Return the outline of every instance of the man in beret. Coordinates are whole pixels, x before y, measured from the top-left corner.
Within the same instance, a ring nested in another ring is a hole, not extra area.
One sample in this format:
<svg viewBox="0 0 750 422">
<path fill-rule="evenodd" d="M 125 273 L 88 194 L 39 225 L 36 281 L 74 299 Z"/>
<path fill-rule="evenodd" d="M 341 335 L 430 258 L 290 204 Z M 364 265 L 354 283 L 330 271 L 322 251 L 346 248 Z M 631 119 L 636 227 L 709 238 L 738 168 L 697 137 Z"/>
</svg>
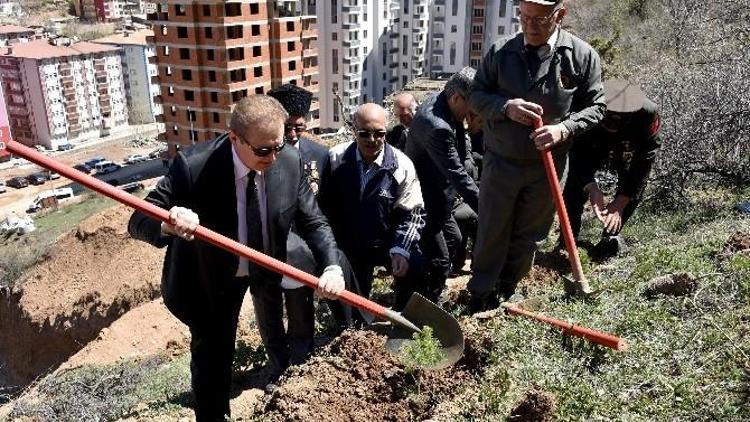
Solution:
<svg viewBox="0 0 750 422">
<path fill-rule="evenodd" d="M 570 175 L 563 194 L 574 236 L 579 235 L 584 204 L 588 198 L 596 216 L 604 227 L 601 239 L 594 250 L 599 257 L 606 258 L 623 252 L 625 245 L 619 234 L 623 226 L 632 215 L 640 201 L 657 153 L 661 145 L 659 116 L 656 104 L 647 97 L 637 85 L 625 80 L 608 80 L 604 84 L 607 101 L 607 111 L 601 124 L 575 141 L 575 145 L 570 152 Z M 595 177 L 596 172 L 608 169 L 617 174 L 617 187 L 613 200 L 607 203 Z"/>
<path fill-rule="evenodd" d="M 307 132 L 307 127 L 313 95 L 310 91 L 293 84 L 285 84 L 269 91 L 268 95 L 278 100 L 289 115 L 284 125 L 284 140 L 287 145 L 297 148 L 312 192 L 316 194 L 320 188 L 321 176 L 330 164 L 328 148 L 316 141 L 311 133 Z M 286 297 L 288 318 L 295 319 L 294 326 L 303 328 L 292 333 L 300 338 L 296 341 L 300 346 L 300 356 L 306 356 L 313 351 L 314 314 L 312 289 L 306 287 L 294 280 L 284 276 L 281 284 Z M 310 274 L 319 274 L 322 270 L 316 262 L 312 252 L 304 240 L 296 234 L 293 226 L 287 241 L 287 263 Z M 328 305 L 332 312 L 339 328 L 342 329 L 352 325 L 352 310 L 350 306 L 337 301 L 328 301 Z M 341 251 L 337 250 L 339 264 L 342 268 L 348 289 L 358 293 L 358 287 L 354 273 L 347 259 Z"/>
<path fill-rule="evenodd" d="M 561 28 L 567 11 L 563 0 L 522 0 L 519 4 L 519 18 L 524 32 L 494 44 L 480 64 L 469 100 L 470 107 L 484 120 L 484 139 L 486 151 L 483 157 L 482 186 L 479 202 L 479 219 L 477 239 L 472 266 L 473 275 L 468 285 L 471 296 L 468 312 L 476 312 L 498 306 L 501 298 L 506 299 L 514 293 L 518 282 L 530 271 L 538 245 L 548 237 L 555 209 L 540 151 L 551 150 L 559 178 L 564 180 L 567 169 L 567 153 L 572 145 L 569 140 L 595 127 L 602 120 L 606 106 L 601 79 L 601 68 L 599 56 L 590 45 Z M 538 130 L 534 127 L 539 120 L 543 124 Z"/>
</svg>

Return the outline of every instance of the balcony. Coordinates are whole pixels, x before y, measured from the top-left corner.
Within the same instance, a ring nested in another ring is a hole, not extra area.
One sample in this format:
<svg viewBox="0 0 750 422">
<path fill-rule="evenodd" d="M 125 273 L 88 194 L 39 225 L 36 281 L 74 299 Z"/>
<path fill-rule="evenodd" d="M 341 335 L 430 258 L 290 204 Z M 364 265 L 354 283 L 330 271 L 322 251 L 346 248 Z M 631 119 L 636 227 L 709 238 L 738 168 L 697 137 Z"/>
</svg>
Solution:
<svg viewBox="0 0 750 422">
<path fill-rule="evenodd" d="M 153 100 L 155 104 L 163 104 L 163 99 L 162 95 L 157 95 L 153 97 Z"/>
<path fill-rule="evenodd" d="M 342 12 L 345 13 L 360 13 L 362 10 L 362 6 L 359 4 L 343 3 L 341 7 L 342 7 Z"/>
<path fill-rule="evenodd" d="M 435 55 L 441 56 L 445 53 L 444 52 L 443 48 L 436 48 L 431 52 Z"/>
<path fill-rule="evenodd" d="M 148 59 L 148 63 L 151 64 L 157 64 L 157 56 L 150 56 Z"/>
<path fill-rule="evenodd" d="M 345 73 L 343 77 L 344 80 L 349 81 L 361 80 L 361 74 L 359 73 Z"/>
<path fill-rule="evenodd" d="M 342 29 L 346 30 L 349 29 L 349 30 L 354 29 L 359 29 L 360 27 L 360 23 L 344 22 L 342 22 L 341 25 Z"/>
<path fill-rule="evenodd" d="M 303 49 L 302 54 L 303 58 L 309 58 L 316 57 L 320 54 L 318 48 L 309 48 L 307 49 Z"/>
<path fill-rule="evenodd" d="M 351 48 L 356 48 L 361 46 L 361 41 L 357 39 L 353 40 L 343 40 L 342 43 L 344 47 Z"/>
<path fill-rule="evenodd" d="M 164 114 L 157 114 L 159 115 L 155 115 L 155 121 L 158 123 L 165 123 L 165 119 Z"/>
<path fill-rule="evenodd" d="M 350 56 L 344 57 L 343 61 L 344 63 L 349 65 L 353 64 L 357 64 L 361 63 L 363 59 L 361 56 L 357 55 L 358 56 Z"/>
</svg>

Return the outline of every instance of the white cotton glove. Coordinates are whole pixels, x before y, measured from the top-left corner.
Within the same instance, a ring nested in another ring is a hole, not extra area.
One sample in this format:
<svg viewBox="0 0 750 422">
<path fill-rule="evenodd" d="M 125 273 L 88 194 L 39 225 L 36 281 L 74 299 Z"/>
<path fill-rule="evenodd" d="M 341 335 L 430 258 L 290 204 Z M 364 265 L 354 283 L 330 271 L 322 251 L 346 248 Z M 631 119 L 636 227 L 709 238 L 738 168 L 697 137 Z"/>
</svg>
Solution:
<svg viewBox="0 0 750 422">
<path fill-rule="evenodd" d="M 341 292 L 345 289 L 345 281 L 343 275 L 343 271 L 341 267 L 337 265 L 331 265 L 326 267 L 323 273 L 320 277 L 317 292 L 322 297 L 330 299 L 336 299 Z"/>
<path fill-rule="evenodd" d="M 193 240 L 194 236 L 193 234 L 199 224 L 199 216 L 191 210 L 183 207 L 172 207 L 169 212 L 170 220 L 170 224 L 162 222 L 161 229 L 163 234 L 172 235 L 176 235 L 184 239 L 189 241 Z"/>
</svg>

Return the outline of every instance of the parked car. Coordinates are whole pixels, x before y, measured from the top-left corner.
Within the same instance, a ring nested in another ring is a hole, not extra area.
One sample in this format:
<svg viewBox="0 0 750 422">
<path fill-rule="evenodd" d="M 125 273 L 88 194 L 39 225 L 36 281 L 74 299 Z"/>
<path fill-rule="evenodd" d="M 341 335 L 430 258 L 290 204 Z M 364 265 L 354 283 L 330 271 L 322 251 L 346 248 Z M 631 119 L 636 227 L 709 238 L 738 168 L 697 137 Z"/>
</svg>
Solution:
<svg viewBox="0 0 750 422">
<path fill-rule="evenodd" d="M 60 176 L 58 173 L 54 172 L 48 172 L 47 176 L 49 180 L 56 180 L 60 178 Z"/>
<path fill-rule="evenodd" d="M 96 174 L 105 174 L 113 172 L 121 168 L 119 164 L 114 163 L 111 161 L 105 160 L 97 163 L 94 167 Z"/>
<path fill-rule="evenodd" d="M 124 163 L 127 164 L 133 164 L 145 161 L 146 161 L 150 158 L 147 155 L 143 154 L 131 154 L 124 158 Z"/>
<path fill-rule="evenodd" d="M 72 167 L 75 169 L 82 172 L 87 174 L 91 173 L 92 169 L 91 167 L 85 164 L 81 163 L 74 166 Z"/>
<path fill-rule="evenodd" d="M 159 148 L 149 153 L 149 158 L 151 159 L 155 159 L 160 158 L 160 156 L 164 153 L 166 153 L 167 149 L 165 148 Z"/>
<path fill-rule="evenodd" d="M 33 185 L 41 185 L 45 183 L 48 179 L 46 175 L 43 173 L 34 173 L 32 174 L 27 176 L 26 178 L 29 183 Z"/>
<path fill-rule="evenodd" d="M 60 151 L 64 151 L 69 150 L 74 148 L 73 144 L 67 143 L 66 144 L 62 144 L 58 145 L 57 150 Z"/>
<path fill-rule="evenodd" d="M 143 183 L 137 182 L 130 182 L 119 186 L 119 188 L 127 192 L 131 193 L 142 190 L 145 187 Z"/>
<path fill-rule="evenodd" d="M 29 185 L 28 181 L 23 177 L 18 176 L 7 180 L 5 185 L 18 189 L 26 187 Z"/>
<path fill-rule="evenodd" d="M 4 182 L 0 182 L 0 193 L 5 193 L 7 190 L 7 188 Z"/>
<path fill-rule="evenodd" d="M 106 158 L 100 156 L 98 157 L 94 157 L 84 162 L 83 164 L 87 165 L 89 168 L 94 169 L 95 165 L 101 162 L 106 161 Z"/>
</svg>

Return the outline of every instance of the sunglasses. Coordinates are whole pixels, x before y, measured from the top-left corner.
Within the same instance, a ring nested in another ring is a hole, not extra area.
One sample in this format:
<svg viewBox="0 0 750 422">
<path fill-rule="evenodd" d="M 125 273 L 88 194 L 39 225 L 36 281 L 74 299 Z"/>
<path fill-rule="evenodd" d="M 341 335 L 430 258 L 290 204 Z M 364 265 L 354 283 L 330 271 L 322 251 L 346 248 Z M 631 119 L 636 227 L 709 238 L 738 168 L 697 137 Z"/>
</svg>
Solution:
<svg viewBox="0 0 750 422">
<path fill-rule="evenodd" d="M 372 131 L 366 130 L 358 130 L 356 133 L 359 138 L 368 139 L 368 138 L 381 139 L 385 137 L 387 133 L 385 130 L 376 130 Z"/>
<path fill-rule="evenodd" d="M 246 145 L 250 147 L 254 154 L 259 157 L 265 157 L 273 153 L 279 153 L 285 146 L 285 142 L 272 147 L 256 147 L 254 146 L 238 135 L 234 135 L 239 139 L 241 143 Z"/>
<path fill-rule="evenodd" d="M 287 133 L 293 130 L 297 133 L 301 133 L 305 131 L 306 131 L 307 127 L 306 126 L 301 124 L 295 125 L 285 124 L 284 127 L 284 132 Z"/>
</svg>

